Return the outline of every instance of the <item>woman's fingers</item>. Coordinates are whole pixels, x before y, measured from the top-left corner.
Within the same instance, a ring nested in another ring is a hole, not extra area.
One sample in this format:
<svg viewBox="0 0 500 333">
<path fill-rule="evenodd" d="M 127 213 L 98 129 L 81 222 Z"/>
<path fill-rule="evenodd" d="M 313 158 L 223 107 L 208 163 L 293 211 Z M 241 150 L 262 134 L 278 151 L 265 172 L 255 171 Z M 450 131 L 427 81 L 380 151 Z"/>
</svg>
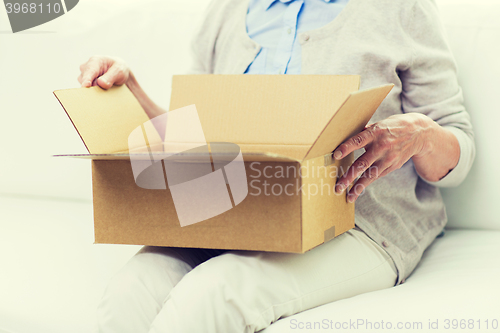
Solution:
<svg viewBox="0 0 500 333">
<path fill-rule="evenodd" d="M 404 115 L 392 116 L 379 122 L 366 126 L 365 130 L 349 139 L 340 145 L 334 152 L 334 159 L 341 159 L 356 150 L 361 148 L 365 148 L 366 152 L 357 159 L 342 177 L 340 177 L 335 188 L 337 194 L 341 193 L 354 183 L 349 191 L 347 199 L 353 203 L 369 184 L 393 171 L 398 169 L 422 149 L 422 136 L 423 130 L 420 118 L 412 114 L 406 114 Z"/>
<path fill-rule="evenodd" d="M 361 174 L 354 184 L 348 192 L 347 199 L 349 202 L 353 202 L 362 194 L 366 187 L 378 179 L 384 177 L 388 174 L 402 167 L 411 157 L 408 157 L 408 152 L 400 152 L 396 155 L 392 154 L 387 154 L 383 156 L 375 162 Z"/>
<path fill-rule="evenodd" d="M 376 180 L 380 178 L 384 177 L 388 174 L 398 169 L 396 166 L 392 165 L 384 169 L 377 163 L 371 167 L 362 175 L 360 177 L 351 188 L 348 192 L 347 198 L 348 202 L 355 202 L 359 196 L 363 193 L 367 186 L 374 182 Z"/>
<path fill-rule="evenodd" d="M 360 149 L 364 147 L 373 142 L 374 138 L 373 132 L 371 128 L 367 128 L 360 133 L 354 136 L 343 143 L 334 151 L 334 158 L 338 160 L 343 158 L 348 155 L 355 150 Z"/>
<path fill-rule="evenodd" d="M 383 172 L 381 168 L 379 163 L 375 163 L 362 174 L 354 184 L 348 192 L 347 199 L 350 202 L 354 202 L 364 191 L 366 187 L 372 183 L 377 179 L 383 176 Z"/>
<path fill-rule="evenodd" d="M 88 87 L 92 86 L 99 73 L 99 69 L 94 66 L 87 66 L 81 71 L 79 82 L 81 83 L 82 87 Z"/>
<path fill-rule="evenodd" d="M 373 165 L 377 159 L 377 155 L 376 157 L 371 150 L 369 150 L 359 157 L 338 180 L 335 189 L 336 193 L 339 194 L 343 192 L 355 179 L 359 177 Z"/>
<path fill-rule="evenodd" d="M 104 75 L 99 77 L 96 81 L 97 84 L 102 88 L 107 90 L 108 89 L 112 87 L 114 83 L 114 79 L 113 77 L 105 76 L 106 74 Z"/>
<path fill-rule="evenodd" d="M 101 73 L 103 69 L 102 62 L 98 56 L 93 56 L 85 63 L 80 66 L 81 75 L 81 82 L 82 87 L 89 87 L 95 85 L 95 80 Z"/>
<path fill-rule="evenodd" d="M 108 89 L 114 85 L 122 85 L 128 80 L 129 74 L 129 70 L 125 63 L 121 59 L 105 56 L 93 56 L 85 63 L 80 66 L 81 73 L 78 80 L 82 87 L 99 86 L 104 89 Z"/>
<path fill-rule="evenodd" d="M 122 63 L 114 62 L 112 66 L 101 76 L 98 78 L 97 83 L 104 89 L 108 89 L 114 85 L 121 85 L 125 83 L 128 77 L 128 69 Z"/>
</svg>

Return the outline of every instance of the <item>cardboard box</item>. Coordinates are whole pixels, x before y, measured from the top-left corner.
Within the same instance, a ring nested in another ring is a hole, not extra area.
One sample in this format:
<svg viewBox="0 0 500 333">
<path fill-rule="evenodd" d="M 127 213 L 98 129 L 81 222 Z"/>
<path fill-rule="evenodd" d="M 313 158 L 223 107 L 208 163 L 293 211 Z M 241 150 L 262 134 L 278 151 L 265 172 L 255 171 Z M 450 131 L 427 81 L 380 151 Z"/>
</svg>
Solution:
<svg viewBox="0 0 500 333">
<path fill-rule="evenodd" d="M 230 210 L 201 222 L 181 227 L 170 189 L 150 190 L 137 186 L 131 167 L 131 158 L 140 158 L 141 152 L 129 151 L 128 139 L 131 132 L 149 120 L 136 99 L 124 85 L 105 91 L 97 87 L 60 90 L 55 93 L 87 147 L 89 154 L 77 155 L 60 155 L 92 159 L 95 243 L 104 243 L 272 251 L 302 253 L 354 227 L 354 204 L 346 202 L 346 195 L 337 195 L 333 192 L 336 181 L 352 162 L 352 155 L 340 161 L 333 160 L 332 151 L 343 141 L 362 130 L 393 85 L 387 85 L 358 92 L 360 80 L 359 76 L 311 75 L 188 75 L 173 77 L 170 111 L 195 104 L 207 142 L 228 142 L 237 144 L 241 149 L 248 182 L 248 195 Z"/>
</svg>

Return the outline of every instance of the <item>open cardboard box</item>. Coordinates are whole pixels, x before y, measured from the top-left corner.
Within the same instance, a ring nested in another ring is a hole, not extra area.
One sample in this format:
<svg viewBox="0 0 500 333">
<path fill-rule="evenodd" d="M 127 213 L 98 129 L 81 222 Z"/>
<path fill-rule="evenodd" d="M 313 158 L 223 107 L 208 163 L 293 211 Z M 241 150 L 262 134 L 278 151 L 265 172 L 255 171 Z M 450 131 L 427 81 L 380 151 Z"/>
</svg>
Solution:
<svg viewBox="0 0 500 333">
<path fill-rule="evenodd" d="M 181 226 L 168 183 L 165 189 L 146 189 L 138 186 L 131 165 L 132 160 L 143 160 L 152 165 L 159 162 L 170 143 L 146 142 L 147 149 L 129 147 L 129 135 L 150 120 L 131 92 L 124 86 L 103 90 L 98 87 L 61 90 L 54 92 L 70 118 L 86 146 L 89 154 L 58 155 L 92 159 L 95 243 L 104 243 L 273 251 L 302 253 L 354 227 L 354 204 L 346 202 L 346 194 L 336 195 L 334 189 L 337 179 L 353 161 L 352 155 L 339 161 L 333 160 L 332 151 L 343 141 L 361 131 L 392 88 L 392 84 L 358 92 L 361 77 L 354 75 L 339 76 L 331 75 L 187 75 L 173 77 L 170 111 L 195 104 L 206 142 L 227 142 L 237 144 L 241 150 L 248 183 L 248 194 L 239 204 L 232 201 L 233 207 L 223 213 L 194 224 Z M 191 163 L 185 159 L 178 163 Z"/>
</svg>

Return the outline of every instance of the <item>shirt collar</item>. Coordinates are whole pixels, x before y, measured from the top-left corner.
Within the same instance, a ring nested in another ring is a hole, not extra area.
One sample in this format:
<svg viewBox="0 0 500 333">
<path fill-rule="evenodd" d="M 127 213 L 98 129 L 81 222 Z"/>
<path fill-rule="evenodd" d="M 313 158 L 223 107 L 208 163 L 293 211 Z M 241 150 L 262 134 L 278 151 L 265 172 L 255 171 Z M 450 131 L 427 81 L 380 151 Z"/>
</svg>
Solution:
<svg viewBox="0 0 500 333">
<path fill-rule="evenodd" d="M 288 3 L 296 0 L 262 0 L 262 2 L 266 11 L 270 8 L 272 4 L 273 4 L 277 1 L 279 1 L 283 3 Z M 324 0 L 322 1 L 328 2 L 332 2 L 332 0 Z"/>
<path fill-rule="evenodd" d="M 271 6 L 273 4 L 277 1 L 280 1 L 284 3 L 287 3 L 295 0 L 262 0 L 265 10 L 267 11 Z"/>
</svg>

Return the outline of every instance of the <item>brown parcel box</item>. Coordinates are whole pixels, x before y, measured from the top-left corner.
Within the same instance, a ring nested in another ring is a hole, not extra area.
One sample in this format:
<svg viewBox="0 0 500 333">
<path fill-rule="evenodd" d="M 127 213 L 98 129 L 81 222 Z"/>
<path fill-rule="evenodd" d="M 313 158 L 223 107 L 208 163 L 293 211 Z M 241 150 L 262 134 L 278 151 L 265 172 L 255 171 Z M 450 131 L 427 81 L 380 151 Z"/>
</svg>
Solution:
<svg viewBox="0 0 500 333">
<path fill-rule="evenodd" d="M 358 92 L 360 79 L 357 75 L 338 76 L 332 75 L 185 75 L 173 77 L 170 111 L 195 103 L 207 142 L 229 142 L 238 144 L 243 155 L 249 188 L 247 197 L 238 205 L 222 214 L 192 225 L 181 227 L 169 190 L 148 190 L 136 186 L 132 172 L 127 140 L 132 130 L 149 120 L 137 100 L 125 86 L 103 90 L 98 87 L 61 90 L 54 92 L 76 128 L 90 154 L 60 156 L 75 156 L 92 159 L 95 243 L 105 243 L 273 251 L 302 253 L 354 227 L 354 204 L 347 203 L 345 194 L 336 196 L 333 190 L 337 179 L 353 161 L 352 155 L 336 162 L 330 153 L 344 140 L 361 131 L 392 88 L 392 84 Z"/>
</svg>

